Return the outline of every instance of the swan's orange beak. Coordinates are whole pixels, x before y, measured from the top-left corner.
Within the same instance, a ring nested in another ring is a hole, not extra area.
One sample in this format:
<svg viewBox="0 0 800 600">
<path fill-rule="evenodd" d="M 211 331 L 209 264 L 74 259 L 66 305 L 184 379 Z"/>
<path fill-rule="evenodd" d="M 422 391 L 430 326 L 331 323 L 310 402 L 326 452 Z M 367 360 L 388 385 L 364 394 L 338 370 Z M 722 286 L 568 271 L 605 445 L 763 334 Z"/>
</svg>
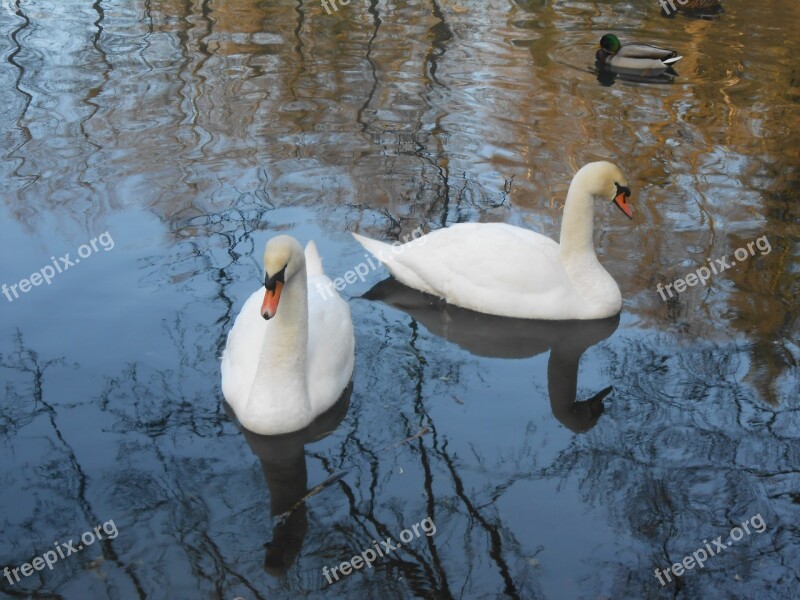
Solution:
<svg viewBox="0 0 800 600">
<path fill-rule="evenodd" d="M 626 201 L 626 197 L 630 195 L 630 191 L 626 189 L 622 189 L 614 199 L 615 204 L 621 209 L 629 219 L 633 219 L 633 213 L 631 208 Z"/>
<path fill-rule="evenodd" d="M 272 289 L 267 288 L 261 308 L 261 315 L 266 321 L 275 316 L 278 306 L 283 285 L 283 282 L 277 281 Z"/>
</svg>

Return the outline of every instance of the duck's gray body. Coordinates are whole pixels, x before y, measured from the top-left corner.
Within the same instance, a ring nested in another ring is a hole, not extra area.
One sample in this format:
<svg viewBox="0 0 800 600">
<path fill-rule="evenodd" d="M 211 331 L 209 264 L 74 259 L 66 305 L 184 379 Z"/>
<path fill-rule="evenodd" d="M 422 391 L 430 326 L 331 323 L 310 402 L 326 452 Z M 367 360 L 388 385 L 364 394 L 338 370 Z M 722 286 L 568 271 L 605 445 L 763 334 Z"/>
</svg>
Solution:
<svg viewBox="0 0 800 600">
<path fill-rule="evenodd" d="M 659 70 L 668 68 L 682 58 L 675 51 L 646 44 L 628 44 L 622 46 L 617 52 L 611 53 L 601 48 L 597 51 L 596 58 L 600 64 L 628 70 Z"/>
</svg>

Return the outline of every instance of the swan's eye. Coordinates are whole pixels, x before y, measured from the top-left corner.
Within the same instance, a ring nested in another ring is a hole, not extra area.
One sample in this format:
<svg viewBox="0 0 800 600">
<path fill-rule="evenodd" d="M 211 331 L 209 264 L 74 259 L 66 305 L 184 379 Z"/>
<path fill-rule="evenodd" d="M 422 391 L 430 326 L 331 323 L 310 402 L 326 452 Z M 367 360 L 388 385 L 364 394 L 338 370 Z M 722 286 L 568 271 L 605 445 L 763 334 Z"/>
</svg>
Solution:
<svg viewBox="0 0 800 600">
<path fill-rule="evenodd" d="M 265 288 L 269 291 L 275 291 L 276 285 L 278 283 L 284 284 L 284 278 L 286 266 L 277 273 L 271 277 L 267 274 L 265 274 Z"/>
<path fill-rule="evenodd" d="M 630 197 L 631 193 L 631 190 L 626 186 L 621 186 L 617 183 L 615 181 L 615 185 L 617 189 L 616 193 L 617 197 L 620 194 L 624 194 L 624 197 Z"/>
</svg>

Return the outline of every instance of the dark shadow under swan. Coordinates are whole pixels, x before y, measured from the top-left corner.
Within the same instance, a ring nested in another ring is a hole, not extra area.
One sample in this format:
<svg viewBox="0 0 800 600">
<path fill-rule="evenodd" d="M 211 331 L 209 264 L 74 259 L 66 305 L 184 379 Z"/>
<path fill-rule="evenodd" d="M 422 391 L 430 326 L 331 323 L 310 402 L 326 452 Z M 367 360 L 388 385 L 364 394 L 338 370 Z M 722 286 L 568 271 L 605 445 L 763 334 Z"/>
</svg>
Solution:
<svg viewBox="0 0 800 600">
<path fill-rule="evenodd" d="M 528 358 L 550 350 L 548 366 L 548 388 L 552 413 L 565 426 L 576 434 L 587 431 L 596 425 L 603 410 L 603 399 L 614 389 L 609 386 L 587 400 L 576 400 L 578 370 L 580 359 L 585 350 L 612 335 L 618 327 L 619 315 L 603 319 L 563 321 L 516 319 L 485 314 L 451 305 L 436 297 L 410 288 L 390 277 L 380 282 L 361 297 L 365 299 L 380 301 L 406 313 L 436 335 L 456 344 L 476 356 L 502 358 Z"/>
<path fill-rule="evenodd" d="M 272 539 L 265 544 L 264 570 L 275 577 L 284 575 L 296 560 L 301 550 L 308 526 L 305 500 L 337 480 L 338 476 L 331 477 L 310 492 L 308 488 L 305 448 L 307 444 L 319 441 L 331 434 L 343 420 L 348 410 L 352 388 L 351 382 L 334 405 L 301 430 L 286 434 L 270 436 L 260 435 L 247 430 L 239 424 L 230 405 L 223 403 L 226 411 L 244 437 L 251 450 L 259 459 L 270 496 L 270 516 L 274 521 Z"/>
</svg>

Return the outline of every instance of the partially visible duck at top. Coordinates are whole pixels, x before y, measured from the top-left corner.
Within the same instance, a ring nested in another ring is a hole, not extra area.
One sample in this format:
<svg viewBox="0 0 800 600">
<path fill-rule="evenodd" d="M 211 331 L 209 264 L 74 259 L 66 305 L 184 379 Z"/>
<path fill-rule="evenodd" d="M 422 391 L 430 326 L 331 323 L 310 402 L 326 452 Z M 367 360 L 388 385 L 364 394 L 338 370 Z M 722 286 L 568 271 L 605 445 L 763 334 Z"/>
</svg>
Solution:
<svg viewBox="0 0 800 600">
<path fill-rule="evenodd" d="M 662 14 L 669 16 L 674 16 L 676 12 L 693 13 L 700 16 L 705 15 L 711 15 L 723 11 L 721 0 L 658 0 L 662 10 Z"/>
<path fill-rule="evenodd" d="M 666 69 L 670 67 L 682 58 L 676 51 L 646 44 L 622 44 L 615 34 L 606 34 L 601 38 L 596 55 L 596 59 L 600 65 L 631 70 L 651 70 Z"/>
</svg>

